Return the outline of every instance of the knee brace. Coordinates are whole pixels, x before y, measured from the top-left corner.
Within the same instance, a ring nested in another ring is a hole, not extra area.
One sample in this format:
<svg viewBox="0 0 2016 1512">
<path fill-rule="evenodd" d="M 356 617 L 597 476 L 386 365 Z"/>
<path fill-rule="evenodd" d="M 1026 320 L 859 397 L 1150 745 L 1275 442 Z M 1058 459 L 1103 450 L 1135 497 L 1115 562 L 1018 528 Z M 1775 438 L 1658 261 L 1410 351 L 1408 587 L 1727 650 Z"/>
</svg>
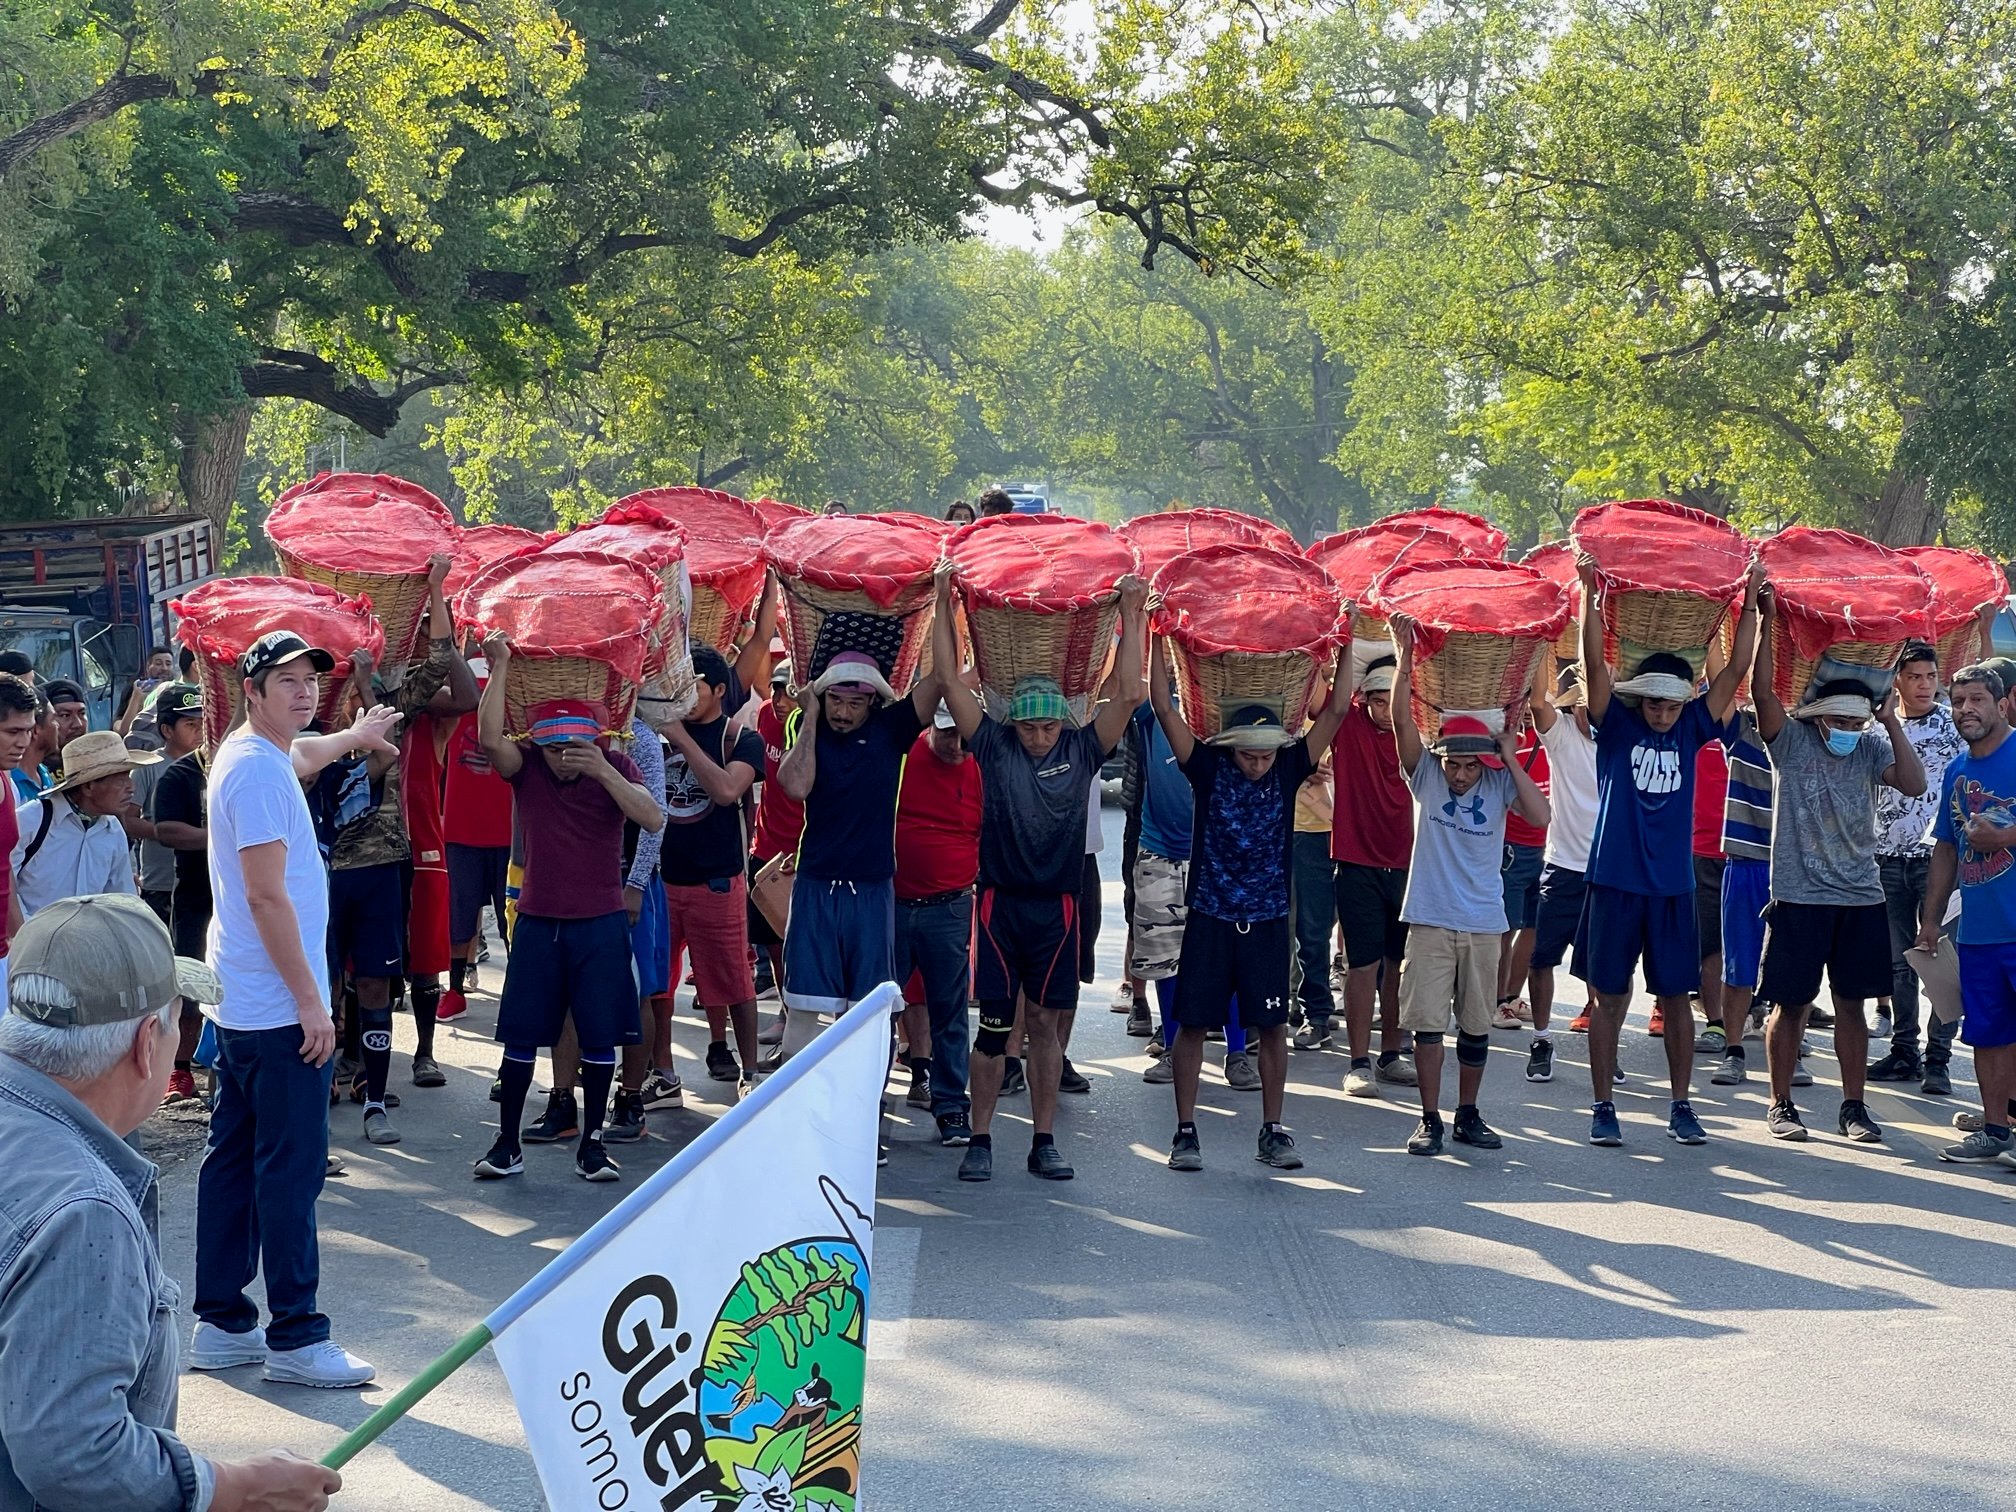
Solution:
<svg viewBox="0 0 2016 1512">
<path fill-rule="evenodd" d="M 1458 1032 L 1456 1056 L 1460 1065 L 1467 1067 L 1481 1067 L 1487 1063 L 1489 1054 L 1489 1035 Z"/>
<path fill-rule="evenodd" d="M 1416 1031 L 1413 1036 L 1413 1041 L 1416 1047 L 1430 1047 L 1439 1048 L 1444 1044 L 1445 1035 L 1441 1032 L 1430 1032 Z"/>
<path fill-rule="evenodd" d="M 535 1065 L 538 1050 L 534 1047 L 512 1045 L 505 1048 L 502 1059 L 507 1063 L 516 1063 L 528 1066 Z"/>
<path fill-rule="evenodd" d="M 982 1026 L 975 1035 L 973 1043 L 974 1053 L 997 1058 L 1004 1056 L 1008 1044 L 1009 1032 L 1007 1028 L 992 1028 Z"/>
<path fill-rule="evenodd" d="M 579 1052 L 579 1061 L 585 1065 L 590 1065 L 614 1067 L 617 1061 L 616 1051 L 612 1048 L 584 1049 Z"/>
<path fill-rule="evenodd" d="M 997 1057 L 1004 1056 L 1013 1026 L 1015 1004 L 1011 1000 L 1004 1002 L 981 1002 L 979 1010 L 979 1027 L 972 1044 L 975 1053 Z"/>
<path fill-rule="evenodd" d="M 391 1025 L 392 1015 L 391 1010 L 389 1006 L 383 1008 L 359 1010 L 359 1019 L 362 1031 L 362 1043 L 365 1050 L 377 1052 L 389 1052 L 392 1044 Z"/>
</svg>

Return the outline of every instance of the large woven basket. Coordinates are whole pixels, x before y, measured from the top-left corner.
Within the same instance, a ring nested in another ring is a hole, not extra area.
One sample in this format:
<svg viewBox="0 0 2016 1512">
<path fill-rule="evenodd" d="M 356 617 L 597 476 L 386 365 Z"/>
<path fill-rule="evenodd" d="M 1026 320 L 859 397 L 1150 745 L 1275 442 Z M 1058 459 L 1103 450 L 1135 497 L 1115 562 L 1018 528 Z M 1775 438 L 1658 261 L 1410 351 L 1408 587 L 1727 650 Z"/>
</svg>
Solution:
<svg viewBox="0 0 2016 1512">
<path fill-rule="evenodd" d="M 990 710 L 1004 714 L 1015 684 L 1026 676 L 1042 676 L 1056 680 L 1080 723 L 1090 714 L 1113 650 L 1118 614 L 1118 580 L 1139 570 L 1137 548 L 1104 525 L 1068 516 L 1012 514 L 983 519 L 956 530 L 946 543 L 946 553 L 954 565 L 972 639 L 975 666 Z"/>
<path fill-rule="evenodd" d="M 547 701 L 562 698 L 590 700 L 604 705 L 610 712 L 610 733 L 618 739 L 628 740 L 631 717 L 636 708 L 638 686 L 604 662 L 573 656 L 542 656 L 531 650 L 514 650 L 507 671 L 505 692 L 507 733 L 514 740 L 524 740 L 530 724 L 528 711 Z"/>
<path fill-rule="evenodd" d="M 1222 732 L 1227 713 L 1255 704 L 1271 711 L 1290 735 L 1301 731 L 1319 675 L 1350 634 L 1342 591 L 1322 568 L 1296 552 L 1269 546 L 1226 542 L 1181 554 L 1164 564 L 1153 581 L 1160 597 L 1155 623 L 1174 653 L 1173 671 L 1184 721 L 1199 738 L 1208 739 Z"/>
<path fill-rule="evenodd" d="M 385 651 L 380 673 L 395 686 L 418 651 L 421 627 L 429 596 L 428 561 L 435 554 L 454 555 L 459 529 L 450 511 L 432 493 L 409 481 L 384 475 L 327 473 L 283 491 L 264 524 L 284 575 L 329 587 L 344 595 L 369 597 L 385 629 Z"/>
<path fill-rule="evenodd" d="M 692 642 L 711 646 L 732 658 L 761 594 L 766 571 L 761 545 L 770 525 L 763 512 L 746 500 L 718 490 L 693 487 L 667 487 L 642 490 L 619 499 L 617 507 L 646 503 L 670 519 L 682 531 L 693 596 L 687 632 Z"/>
<path fill-rule="evenodd" d="M 1351 635 L 1354 643 L 1390 642 L 1391 631 L 1384 616 L 1369 600 L 1373 583 L 1383 574 L 1406 562 L 1460 560 L 1473 554 L 1458 536 L 1413 517 L 1398 516 L 1328 536 L 1310 545 L 1304 552 L 1337 582 L 1351 608 Z"/>
<path fill-rule="evenodd" d="M 168 605 L 178 621 L 177 638 L 195 653 L 196 680 L 203 697 L 203 735 L 205 749 L 211 752 L 240 718 L 243 701 L 239 657 L 257 638 L 274 630 L 290 630 L 337 659 L 335 669 L 323 677 L 318 717 L 327 722 L 333 715 L 350 678 L 352 654 L 361 649 L 376 663 L 384 652 L 384 632 L 367 597 L 345 595 L 315 583 L 289 578 L 253 576 L 208 582 Z"/>
<path fill-rule="evenodd" d="M 1142 573 L 1152 580 L 1175 557 L 1216 544 L 1239 544 L 1267 546 L 1295 554 L 1301 550 L 1292 534 L 1268 520 L 1231 510 L 1201 507 L 1167 510 L 1133 517 L 1117 527 L 1119 534 L 1133 543 L 1141 553 Z"/>
<path fill-rule="evenodd" d="M 1520 559 L 1521 564 L 1541 573 L 1562 587 L 1571 596 L 1571 619 L 1552 644 L 1557 660 L 1579 662 L 1581 655 L 1581 629 L 1578 615 L 1582 596 L 1574 544 L 1567 540 L 1555 540 L 1535 546 Z"/>
<path fill-rule="evenodd" d="M 1773 621 L 1774 693 L 1789 709 L 1804 701 L 1811 691 L 1829 680 L 1860 681 L 1876 703 L 1887 697 L 1902 648 L 1910 641 L 1930 638 L 1933 584 L 1916 563 L 1898 552 L 1843 530 L 1793 527 L 1761 542 L 1758 549 L 1777 606 Z"/>
<path fill-rule="evenodd" d="M 612 506 L 595 522 L 546 537 L 543 551 L 551 555 L 605 552 L 634 562 L 657 575 L 663 591 L 663 609 L 646 653 L 638 695 L 638 709 L 655 730 L 690 713 L 697 700 L 697 678 L 692 664 L 688 622 L 693 596 L 683 531 L 667 516 L 650 504 L 634 500 Z"/>
<path fill-rule="evenodd" d="M 942 523 L 917 514 L 811 516 L 781 526 L 766 539 L 765 555 L 778 577 L 786 615 L 786 638 L 795 676 L 802 686 L 819 677 L 835 654 L 848 650 L 869 653 L 897 693 L 907 693 L 916 676 L 929 635 L 934 573 L 946 533 Z"/>
<path fill-rule="evenodd" d="M 1524 565 L 1474 559 L 1405 564 L 1384 575 L 1373 587 L 1373 601 L 1387 614 L 1406 613 L 1416 624 L 1413 706 L 1418 726 L 1430 738 L 1439 733 L 1442 717 L 1462 713 L 1482 718 L 1491 728 L 1502 729 L 1528 697 L 1537 665 L 1571 614 L 1568 596 L 1558 583 Z"/>
<path fill-rule="evenodd" d="M 1752 555 L 1751 543 L 1725 521 L 1667 500 L 1620 501 L 1581 510 L 1571 528 L 1574 547 L 1595 564 L 1607 661 L 1628 679 L 1650 653 L 1671 653 L 1686 659 L 1698 679 L 1705 662 L 1706 650 L 1727 618 L 1731 602 L 1741 598 Z"/>
<path fill-rule="evenodd" d="M 1900 547 L 1900 554 L 1913 562 L 1930 580 L 1934 588 L 1930 616 L 1940 673 L 1943 679 L 1978 655 L 1976 639 L 1982 609 L 2004 605 L 2010 593 L 2004 569 L 1991 557 L 1974 549 L 1941 546 Z"/>
</svg>

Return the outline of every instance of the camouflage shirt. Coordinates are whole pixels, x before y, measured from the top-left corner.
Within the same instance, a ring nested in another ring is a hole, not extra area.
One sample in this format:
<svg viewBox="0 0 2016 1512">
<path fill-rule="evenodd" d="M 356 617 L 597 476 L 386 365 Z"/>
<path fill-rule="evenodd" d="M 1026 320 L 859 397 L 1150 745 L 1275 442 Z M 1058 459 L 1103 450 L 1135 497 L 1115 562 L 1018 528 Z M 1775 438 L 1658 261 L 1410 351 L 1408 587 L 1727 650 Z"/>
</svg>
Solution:
<svg viewBox="0 0 2016 1512">
<path fill-rule="evenodd" d="M 410 859 L 411 850 L 402 809 L 400 786 L 400 762 L 395 760 L 384 776 L 377 803 L 337 833 L 330 852 L 331 870 L 350 870 Z M 445 683 L 455 650 L 450 640 L 431 641 L 426 659 L 411 665 L 400 687 L 391 699 L 403 719 L 399 730 L 391 733 L 395 742 L 407 721 L 420 712 Z"/>
</svg>

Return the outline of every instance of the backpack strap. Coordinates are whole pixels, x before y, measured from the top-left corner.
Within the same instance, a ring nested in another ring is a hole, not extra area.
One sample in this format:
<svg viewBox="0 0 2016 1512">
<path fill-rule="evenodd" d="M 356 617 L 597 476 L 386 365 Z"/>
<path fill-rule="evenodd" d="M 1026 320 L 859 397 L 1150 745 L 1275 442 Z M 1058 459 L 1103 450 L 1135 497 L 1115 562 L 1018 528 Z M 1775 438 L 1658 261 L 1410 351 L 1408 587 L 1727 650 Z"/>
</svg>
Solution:
<svg viewBox="0 0 2016 1512">
<path fill-rule="evenodd" d="M 24 851 L 21 864 L 23 869 L 33 860 L 45 842 L 53 823 L 54 813 L 54 805 L 48 797 L 38 797 L 37 802 L 41 810 L 41 817 L 35 835 Z"/>
</svg>

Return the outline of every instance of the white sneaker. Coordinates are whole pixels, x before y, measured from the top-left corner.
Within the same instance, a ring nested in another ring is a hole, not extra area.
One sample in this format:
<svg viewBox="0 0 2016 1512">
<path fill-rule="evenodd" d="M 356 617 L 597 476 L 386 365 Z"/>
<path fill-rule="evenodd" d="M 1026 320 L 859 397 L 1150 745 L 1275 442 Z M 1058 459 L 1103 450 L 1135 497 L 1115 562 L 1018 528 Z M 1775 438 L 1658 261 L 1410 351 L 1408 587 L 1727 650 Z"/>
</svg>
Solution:
<svg viewBox="0 0 2016 1512">
<path fill-rule="evenodd" d="M 351 1388 L 364 1386 L 375 1378 L 375 1367 L 349 1354 L 332 1340 L 325 1340 L 290 1351 L 269 1351 L 266 1355 L 265 1381 L 321 1388 Z"/>
<path fill-rule="evenodd" d="M 1517 1030 L 1521 1025 L 1521 1020 L 1517 1010 L 1517 1004 L 1511 1000 L 1498 1004 L 1491 1027 L 1500 1030 Z"/>
<path fill-rule="evenodd" d="M 1372 1072 L 1368 1068 L 1352 1067 L 1344 1077 L 1343 1088 L 1345 1095 L 1352 1097 L 1376 1099 L 1381 1095 Z"/>
<path fill-rule="evenodd" d="M 195 1328 L 188 1360 L 189 1367 L 200 1370 L 217 1370 L 266 1361 L 268 1357 L 264 1329 L 256 1327 L 242 1333 L 232 1333 L 207 1322 L 199 1321 Z"/>
</svg>

